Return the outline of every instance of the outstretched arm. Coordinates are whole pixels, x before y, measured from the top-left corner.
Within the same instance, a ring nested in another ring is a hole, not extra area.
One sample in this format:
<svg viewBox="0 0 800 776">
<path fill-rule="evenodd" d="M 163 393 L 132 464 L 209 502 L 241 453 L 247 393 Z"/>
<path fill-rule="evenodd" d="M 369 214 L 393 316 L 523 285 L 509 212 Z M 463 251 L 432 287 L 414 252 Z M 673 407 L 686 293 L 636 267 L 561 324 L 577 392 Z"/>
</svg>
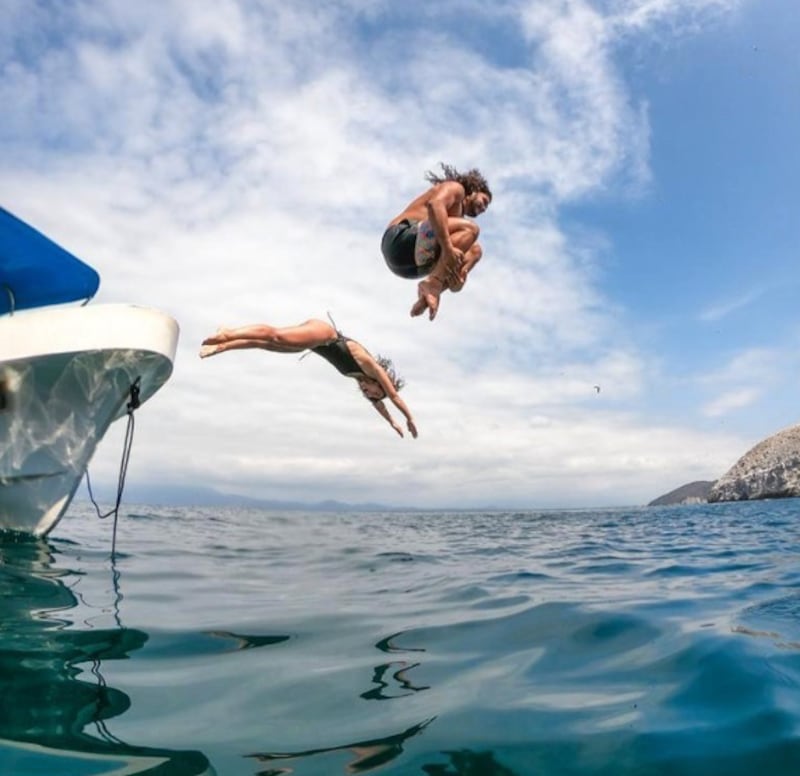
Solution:
<svg viewBox="0 0 800 776">
<path fill-rule="evenodd" d="M 417 438 L 418 434 L 411 412 L 403 400 L 399 395 L 387 373 L 379 363 L 360 344 L 350 341 L 348 345 L 354 358 L 366 375 L 379 382 L 386 396 L 405 417 L 407 427 L 413 438 Z M 380 402 L 373 402 L 378 412 L 397 430 L 398 428 L 390 416 L 385 406 Z"/>
<path fill-rule="evenodd" d="M 383 386 L 385 392 L 397 409 L 405 416 L 407 428 L 413 438 L 417 438 L 418 434 L 414 421 L 409 409 L 387 377 L 388 388 Z M 399 434 L 402 438 L 403 434 L 401 429 L 394 420 L 381 400 L 373 402 L 373 405 L 376 409 Z"/>
<path fill-rule="evenodd" d="M 372 402 L 372 403 L 378 413 L 387 421 L 400 437 L 404 436 L 402 428 L 398 425 L 384 405 L 381 400 Z"/>
<path fill-rule="evenodd" d="M 417 438 L 418 434 L 416 427 L 409 409 L 397 392 L 393 389 L 391 394 L 387 393 L 388 397 L 397 408 L 404 416 L 406 420 L 407 427 L 413 438 Z M 384 411 L 389 412 L 384 409 Z"/>
</svg>

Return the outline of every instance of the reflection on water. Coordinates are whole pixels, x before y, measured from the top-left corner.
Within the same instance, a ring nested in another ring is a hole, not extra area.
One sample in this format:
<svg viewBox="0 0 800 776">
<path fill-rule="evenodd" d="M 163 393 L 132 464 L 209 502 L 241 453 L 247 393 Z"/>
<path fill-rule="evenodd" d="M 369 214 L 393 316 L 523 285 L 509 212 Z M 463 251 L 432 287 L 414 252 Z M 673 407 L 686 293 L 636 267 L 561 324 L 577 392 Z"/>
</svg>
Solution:
<svg viewBox="0 0 800 776">
<path fill-rule="evenodd" d="M 380 664 L 374 668 L 372 682 L 376 686 L 360 694 L 363 700 L 387 700 L 401 697 L 431 688 L 426 685 L 415 685 L 408 676 L 409 672 L 421 664 L 418 662 L 410 663 L 406 661 L 398 660 Z M 391 641 L 402 634 L 398 633 L 378 641 L 375 646 L 380 650 L 387 653 L 408 652 L 424 652 L 424 649 L 416 648 L 403 648 L 395 646 Z M 392 692 L 390 688 L 393 684 L 400 688 L 400 692 Z"/>
<path fill-rule="evenodd" d="M 400 661 L 396 662 L 383 664 L 375 667 L 372 682 L 377 686 L 359 695 L 363 700 L 385 700 L 402 697 L 419 691 L 431 689 L 425 685 L 418 686 L 413 684 L 407 674 L 412 669 L 418 667 L 419 663 L 408 663 Z M 400 688 L 401 692 L 389 692 L 392 683 Z"/>
<path fill-rule="evenodd" d="M 124 659 L 144 645 L 149 637 L 142 630 L 120 627 L 79 629 L 69 613 L 80 603 L 69 585 L 79 578 L 78 574 L 54 567 L 54 547 L 42 540 L 0 538 L 0 686 L 0 773 L 18 776 L 37 773 L 104 774 L 149 774 L 153 776 L 193 776 L 213 773 L 205 756 L 198 752 L 181 752 L 131 746 L 115 737 L 106 726 L 106 721 L 125 712 L 131 706 L 128 695 L 106 684 L 102 671 L 103 661 Z"/>
<path fill-rule="evenodd" d="M 208 635 L 229 640 L 233 643 L 235 650 L 240 650 L 253 649 L 265 646 L 270 646 L 288 641 L 290 637 L 287 635 L 280 635 L 276 636 L 272 635 L 251 635 L 234 633 L 230 631 L 224 631 L 217 630 L 213 631 L 209 631 Z"/>
<path fill-rule="evenodd" d="M 64 554 L 55 543 L 16 536 L 0 536 L 0 775 L 27 776 L 44 773 L 77 776 L 144 774 L 151 776 L 212 776 L 216 773 L 204 753 L 135 746 L 116 737 L 108 723 L 131 708 L 130 696 L 106 682 L 103 668 L 107 661 L 127 659 L 147 644 L 150 636 L 143 629 L 123 627 L 119 609 L 121 598 L 119 576 L 112 565 L 109 581 L 113 590 L 113 606 L 91 607 L 91 616 L 87 617 L 83 573 L 64 567 Z M 257 762 L 256 776 L 302 773 L 317 762 L 332 773 L 360 774 L 387 767 L 403 755 L 406 744 L 434 721 L 434 716 L 394 734 L 353 740 L 337 746 L 311 747 L 296 751 L 272 751 L 244 754 L 244 759 Z M 390 658 L 372 667 L 372 687 L 357 696 L 364 701 L 399 699 L 431 688 L 413 680 L 412 673 L 421 663 L 402 659 L 402 653 L 425 653 L 425 649 L 395 644 L 404 634 L 397 632 L 376 642 L 375 649 Z M 480 774 L 514 775 L 494 760 L 492 753 L 442 752 L 450 763 L 422 765 L 422 772 L 443 776 Z M 204 632 L 214 640 L 231 645 L 222 651 L 233 653 L 290 642 L 290 635 L 268 635 L 219 629 Z M 100 618 L 111 626 L 99 627 Z"/>
<path fill-rule="evenodd" d="M 272 751 L 251 753 L 243 755 L 268 767 L 255 771 L 255 776 L 285 776 L 307 772 L 333 774 L 364 774 L 377 770 L 391 772 L 388 766 L 402 756 L 407 744 L 437 719 L 433 716 L 400 732 L 376 738 L 351 741 L 342 745 L 310 748 L 289 752 Z M 466 748 L 455 751 L 444 751 L 439 754 L 449 762 L 422 764 L 412 772 L 434 776 L 518 776 L 515 772 L 496 760 L 493 751 L 472 751 Z M 432 688 L 413 683 L 407 674 L 422 663 L 396 660 L 377 665 L 373 669 L 373 688 L 358 695 L 362 700 L 391 700 L 408 696 Z M 395 644 L 395 640 L 409 634 L 398 632 L 379 640 L 375 645 L 379 651 L 389 654 L 410 652 L 423 654 L 426 649 L 418 647 L 402 647 Z M 246 640 L 240 648 L 250 648 Z M 393 686 L 401 689 L 392 691 Z"/>
<path fill-rule="evenodd" d="M 352 757 L 344 768 L 345 773 L 364 773 L 392 761 L 402 753 L 404 743 L 424 730 L 434 719 L 428 719 L 405 730 L 398 734 L 375 739 L 354 742 L 334 747 L 317 748 L 290 753 L 253 753 L 246 756 L 261 762 L 292 760 L 347 751 L 351 753 Z M 291 767 L 257 771 L 257 776 L 275 776 L 292 773 Z"/>
<path fill-rule="evenodd" d="M 778 648 L 792 650 L 800 650 L 800 595 L 794 594 L 764 601 L 743 610 L 740 617 L 744 623 L 732 626 L 732 631 L 739 634 L 770 639 Z"/>
<path fill-rule="evenodd" d="M 515 772 L 498 762 L 492 752 L 473 752 L 469 750 L 460 750 L 458 751 L 444 753 L 450 758 L 450 763 L 445 765 L 441 764 L 422 765 L 422 771 L 430 776 L 516 776 Z"/>
</svg>

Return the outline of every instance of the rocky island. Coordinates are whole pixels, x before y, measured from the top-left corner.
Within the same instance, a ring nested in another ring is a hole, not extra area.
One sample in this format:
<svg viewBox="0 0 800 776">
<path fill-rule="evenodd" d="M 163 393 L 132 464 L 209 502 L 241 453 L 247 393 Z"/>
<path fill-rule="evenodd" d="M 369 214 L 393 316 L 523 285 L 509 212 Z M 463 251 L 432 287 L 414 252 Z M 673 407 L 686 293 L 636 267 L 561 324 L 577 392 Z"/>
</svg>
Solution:
<svg viewBox="0 0 800 776">
<path fill-rule="evenodd" d="M 785 429 L 761 441 L 739 459 L 724 475 L 714 482 L 697 481 L 676 489 L 650 502 L 649 506 L 676 504 L 749 500 L 795 497 L 800 496 L 800 424 Z"/>
</svg>

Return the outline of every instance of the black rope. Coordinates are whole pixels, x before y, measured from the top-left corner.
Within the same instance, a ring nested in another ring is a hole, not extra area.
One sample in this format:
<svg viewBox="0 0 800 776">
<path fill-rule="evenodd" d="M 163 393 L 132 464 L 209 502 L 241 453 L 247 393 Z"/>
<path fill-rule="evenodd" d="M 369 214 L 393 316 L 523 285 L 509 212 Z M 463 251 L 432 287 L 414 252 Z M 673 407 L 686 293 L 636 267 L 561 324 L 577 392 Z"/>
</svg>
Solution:
<svg viewBox="0 0 800 776">
<path fill-rule="evenodd" d="M 115 556 L 116 538 L 119 508 L 121 503 L 132 446 L 135 427 L 134 412 L 140 405 L 140 388 L 141 378 L 137 376 L 129 390 L 130 399 L 126 406 L 128 419 L 119 473 L 115 507 L 103 514 L 93 495 L 88 467 L 86 471 L 86 481 L 90 499 L 100 519 L 104 519 L 112 515 L 114 516 L 112 534 L 112 544 L 111 555 L 112 561 Z"/>
</svg>

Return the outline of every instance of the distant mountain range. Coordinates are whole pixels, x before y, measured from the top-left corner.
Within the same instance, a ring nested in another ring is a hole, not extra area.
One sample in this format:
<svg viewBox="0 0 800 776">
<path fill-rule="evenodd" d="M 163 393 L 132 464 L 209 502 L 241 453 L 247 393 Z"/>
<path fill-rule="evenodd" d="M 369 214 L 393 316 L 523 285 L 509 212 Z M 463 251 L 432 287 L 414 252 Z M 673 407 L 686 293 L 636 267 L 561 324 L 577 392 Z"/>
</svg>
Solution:
<svg viewBox="0 0 800 776">
<path fill-rule="evenodd" d="M 371 502 L 359 503 L 350 503 L 327 499 L 315 502 L 260 499 L 220 492 L 211 488 L 201 487 L 165 485 L 139 485 L 131 482 L 126 485 L 122 503 L 167 506 L 226 506 L 281 510 L 373 512 L 390 511 L 421 511 L 414 508 L 400 507 Z M 100 503 L 113 502 L 114 498 L 111 494 L 95 490 L 95 497 Z M 86 490 L 80 489 L 76 496 L 76 501 L 87 500 Z"/>
</svg>

